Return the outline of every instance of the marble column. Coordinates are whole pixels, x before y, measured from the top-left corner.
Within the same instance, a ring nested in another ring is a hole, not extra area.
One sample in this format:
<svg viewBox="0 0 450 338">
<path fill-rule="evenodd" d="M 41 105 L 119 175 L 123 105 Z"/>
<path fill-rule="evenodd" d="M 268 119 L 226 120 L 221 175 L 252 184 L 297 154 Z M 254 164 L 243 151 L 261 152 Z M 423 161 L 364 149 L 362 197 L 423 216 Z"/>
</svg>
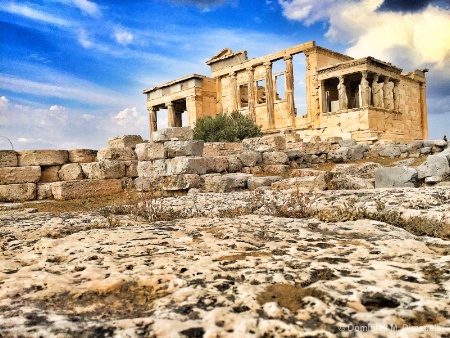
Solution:
<svg viewBox="0 0 450 338">
<path fill-rule="evenodd" d="M 248 69 L 247 67 L 248 81 L 248 101 L 249 113 L 254 123 L 255 121 L 256 123 L 255 101 L 255 96 L 254 75 L 254 69 L 253 67 L 249 67 Z"/>
<path fill-rule="evenodd" d="M 399 111 L 400 97 L 399 90 L 399 85 L 400 81 L 398 80 L 394 80 L 394 84 L 393 95 L 394 105 L 393 109 L 396 111 Z"/>
<path fill-rule="evenodd" d="M 385 77 L 384 79 L 383 88 L 383 97 L 384 109 L 391 110 L 393 110 L 394 106 L 393 90 L 393 86 L 392 82 L 389 81 L 389 77 Z"/>
<path fill-rule="evenodd" d="M 378 83 L 379 75 L 380 74 L 375 74 L 374 77 L 372 84 L 372 98 L 373 106 L 376 108 L 384 108 L 383 97 L 383 88 L 382 90 L 383 85 L 382 83 Z"/>
<path fill-rule="evenodd" d="M 426 83 L 424 82 L 420 84 L 420 98 L 421 112 L 422 132 L 422 136 L 423 140 L 427 140 L 428 138 L 428 125 L 427 114 L 426 93 Z"/>
<path fill-rule="evenodd" d="M 174 103 L 172 102 L 168 102 L 170 103 L 166 103 L 166 106 L 168 110 L 168 128 L 175 127 L 175 110 Z"/>
<path fill-rule="evenodd" d="M 231 101 L 231 107 L 232 111 L 236 111 L 238 110 L 237 93 L 237 77 L 236 72 L 232 72 L 231 74 L 230 72 L 230 81 Z"/>
<path fill-rule="evenodd" d="M 153 106 L 148 108 L 149 115 L 150 129 L 150 142 L 152 139 L 153 132 L 157 131 L 157 114 L 158 108 Z"/>
<path fill-rule="evenodd" d="M 286 63 L 286 96 L 287 108 L 289 116 L 289 126 L 294 128 L 295 124 L 295 111 L 294 88 L 294 80 L 293 59 L 292 55 L 283 57 Z"/>
<path fill-rule="evenodd" d="M 272 67 L 272 63 L 270 60 L 269 62 L 265 62 L 264 65 L 266 69 L 266 79 L 265 83 L 266 87 L 265 89 L 266 93 L 266 103 L 268 118 L 268 130 L 275 129 L 274 112 L 274 105 L 273 84 Z"/>
</svg>

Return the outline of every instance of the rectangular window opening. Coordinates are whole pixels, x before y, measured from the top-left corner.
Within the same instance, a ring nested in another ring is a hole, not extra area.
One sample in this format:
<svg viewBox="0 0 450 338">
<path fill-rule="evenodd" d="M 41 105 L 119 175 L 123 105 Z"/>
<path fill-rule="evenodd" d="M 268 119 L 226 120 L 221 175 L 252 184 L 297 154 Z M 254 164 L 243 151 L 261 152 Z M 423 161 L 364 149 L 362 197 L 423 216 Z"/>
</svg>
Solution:
<svg viewBox="0 0 450 338">
<path fill-rule="evenodd" d="M 257 104 L 262 104 L 266 103 L 266 94 L 265 83 L 265 79 L 261 79 L 261 80 L 256 81 L 256 100 Z"/>
<path fill-rule="evenodd" d="M 248 101 L 249 97 L 248 92 L 248 84 L 244 84 L 239 86 L 239 106 L 240 108 L 244 108 L 248 107 Z"/>
</svg>

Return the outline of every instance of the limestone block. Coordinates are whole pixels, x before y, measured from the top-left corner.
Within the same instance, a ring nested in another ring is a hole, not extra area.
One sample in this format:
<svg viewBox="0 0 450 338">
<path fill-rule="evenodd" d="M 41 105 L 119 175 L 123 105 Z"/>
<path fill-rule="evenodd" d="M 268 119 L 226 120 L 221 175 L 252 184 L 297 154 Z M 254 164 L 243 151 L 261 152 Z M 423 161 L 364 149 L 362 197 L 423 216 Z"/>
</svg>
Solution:
<svg viewBox="0 0 450 338">
<path fill-rule="evenodd" d="M 60 200 L 65 200 L 78 198 L 83 197 L 92 197 L 97 196 L 110 195 L 118 193 L 122 191 L 122 184 L 120 179 L 93 179 L 89 180 L 63 181 L 52 183 L 52 192 L 55 199 Z"/>
<path fill-rule="evenodd" d="M 412 158 L 406 158 L 408 159 L 401 160 L 394 163 L 394 166 L 412 166 L 414 164 L 415 160 Z"/>
<path fill-rule="evenodd" d="M 152 138 L 153 138 L 153 142 L 158 143 L 164 142 L 172 140 L 186 141 L 193 140 L 193 131 L 191 127 L 176 127 L 172 128 L 168 128 L 160 130 L 154 132 Z"/>
<path fill-rule="evenodd" d="M 298 158 L 301 158 L 303 154 L 298 150 L 290 150 L 286 152 L 287 157 L 288 155 L 289 160 L 294 160 Z"/>
<path fill-rule="evenodd" d="M 201 157 L 178 157 L 164 160 L 165 162 L 165 172 L 159 174 L 163 176 L 168 176 L 184 174 L 206 174 L 206 163 L 205 158 Z"/>
<path fill-rule="evenodd" d="M 88 163 L 97 161 L 97 150 L 85 149 L 77 149 L 73 150 L 68 150 L 69 162 L 74 163 Z"/>
<path fill-rule="evenodd" d="M 52 183 L 38 183 L 37 186 L 36 199 L 40 200 L 49 199 L 53 199 L 52 187 Z"/>
<path fill-rule="evenodd" d="M 440 182 L 444 179 L 440 176 L 428 176 L 430 177 L 426 177 L 424 181 L 426 182 L 424 183 L 431 184 L 435 184 Z"/>
<path fill-rule="evenodd" d="M 221 173 L 227 171 L 228 167 L 228 161 L 226 157 L 224 156 L 211 156 L 209 157 L 202 157 L 205 159 L 206 171 L 208 173 Z"/>
<path fill-rule="evenodd" d="M 133 178 L 129 177 L 124 177 L 120 179 L 121 181 L 121 185 L 123 190 L 126 190 L 131 189 L 135 187 Z"/>
<path fill-rule="evenodd" d="M 356 145 L 357 143 L 355 139 L 346 139 L 342 140 L 338 142 L 340 147 L 348 147 Z"/>
<path fill-rule="evenodd" d="M 88 163 L 81 163 L 82 170 L 85 177 L 89 179 L 111 179 L 120 178 L 125 176 L 125 165 L 123 161 L 101 160 L 103 161 Z"/>
<path fill-rule="evenodd" d="M 143 142 L 143 138 L 139 135 L 124 135 L 122 136 L 117 136 L 113 137 L 108 140 L 108 144 L 110 148 L 136 148 L 136 145 Z"/>
<path fill-rule="evenodd" d="M 124 148 L 104 148 L 99 150 L 97 154 L 97 159 L 98 161 L 107 160 L 116 160 L 125 161 L 136 160 L 137 158 L 136 154 L 132 148 L 126 147 Z"/>
<path fill-rule="evenodd" d="M 432 153 L 432 147 L 425 147 L 421 148 L 419 152 L 421 153 L 419 154 L 428 154 Z"/>
<path fill-rule="evenodd" d="M 257 164 L 262 162 L 262 153 L 260 152 L 249 150 L 244 150 L 243 152 L 238 155 L 238 157 L 244 166 L 251 167 L 255 166 Z"/>
<path fill-rule="evenodd" d="M 420 165 L 417 169 L 418 174 L 418 178 L 421 179 L 432 176 L 438 176 L 443 177 L 450 174 L 449 162 L 445 154 L 439 154 L 435 155 L 429 155 L 426 161 Z"/>
<path fill-rule="evenodd" d="M 44 183 L 55 182 L 60 180 L 59 175 L 59 171 L 61 167 L 61 166 L 57 165 L 59 166 L 45 166 L 41 167 L 41 177 L 39 182 Z"/>
<path fill-rule="evenodd" d="M 326 174 L 327 172 L 322 170 L 306 169 L 295 169 L 291 171 L 290 176 L 293 177 L 301 177 L 314 176 L 318 176 Z"/>
<path fill-rule="evenodd" d="M 137 172 L 139 177 L 148 178 L 156 176 L 157 174 L 155 170 L 155 165 L 153 161 L 139 161 L 137 167 Z"/>
<path fill-rule="evenodd" d="M 138 163 L 140 163 L 136 160 L 132 160 L 134 161 L 124 161 L 125 167 L 125 176 L 133 178 L 138 176 Z"/>
<path fill-rule="evenodd" d="M 266 165 L 264 168 L 264 173 L 270 175 L 281 175 L 285 174 L 290 167 L 289 165 L 278 165 L 275 164 L 271 165 Z"/>
<path fill-rule="evenodd" d="M 407 145 L 407 151 L 410 152 L 415 152 L 419 150 L 419 149 L 423 147 L 423 141 L 419 140 L 417 140 Z"/>
<path fill-rule="evenodd" d="M 351 190 L 366 189 L 370 189 L 374 188 L 374 179 L 368 179 L 354 176 L 339 172 L 334 174 L 327 187 L 332 190 Z"/>
<path fill-rule="evenodd" d="M 378 155 L 382 157 L 386 157 L 393 158 L 398 157 L 401 155 L 401 151 L 399 147 L 394 145 L 388 144 L 389 145 L 384 145 L 378 153 Z"/>
<path fill-rule="evenodd" d="M 423 142 L 423 147 L 432 147 L 434 144 L 434 140 L 425 140 L 421 141 Z"/>
<path fill-rule="evenodd" d="M 348 147 L 348 150 L 346 156 L 347 161 L 351 161 L 360 159 L 364 158 L 365 154 L 365 153 L 369 151 L 369 147 L 366 145 L 354 145 L 356 146 L 352 146 Z"/>
<path fill-rule="evenodd" d="M 19 166 L 43 166 L 60 165 L 68 163 L 68 150 L 25 150 L 23 151 L 18 151 Z"/>
<path fill-rule="evenodd" d="M 328 137 L 325 141 L 330 142 L 333 144 L 339 144 L 339 142 L 343 140 L 343 138 L 338 136 L 330 136 L 332 137 Z"/>
<path fill-rule="evenodd" d="M 239 157 L 235 155 L 230 155 L 232 156 L 227 156 L 227 170 L 229 173 L 240 172 L 242 168 L 242 163 L 239 158 Z"/>
<path fill-rule="evenodd" d="M 151 142 L 149 143 L 141 143 L 136 145 L 136 149 L 135 150 L 139 161 L 147 161 L 166 158 L 166 152 L 165 154 L 164 144 L 160 143 L 157 143 Z"/>
<path fill-rule="evenodd" d="M 289 163 L 289 159 L 286 153 L 278 151 L 275 151 L 271 152 L 264 152 L 263 155 L 263 163 L 266 164 L 287 164 Z"/>
<path fill-rule="evenodd" d="M 375 179 L 375 173 L 378 169 L 383 167 L 380 164 L 372 162 L 366 162 L 368 163 L 356 164 L 340 164 L 336 165 L 336 167 L 331 170 L 331 173 L 336 174 L 341 174 L 367 179 Z"/>
<path fill-rule="evenodd" d="M 446 157 L 450 164 L 450 148 L 447 148 L 443 150 L 440 154 L 441 155 L 446 156 Z"/>
<path fill-rule="evenodd" d="M 270 186 L 274 190 L 289 190 L 298 187 L 298 188 L 310 190 L 315 189 L 325 190 L 327 187 L 326 183 L 320 178 L 315 176 L 306 176 L 304 177 L 300 177 L 284 179 L 280 181 L 274 183 Z"/>
<path fill-rule="evenodd" d="M 272 183 L 279 181 L 283 179 L 282 176 L 265 176 L 263 177 L 250 177 L 247 181 L 247 183 L 248 189 L 252 191 L 260 187 L 265 186 L 271 186 Z"/>
<path fill-rule="evenodd" d="M 168 141 L 164 142 L 164 149 L 168 158 L 171 158 L 181 156 L 197 156 L 201 157 L 203 155 L 204 141 L 200 140 L 192 140 L 188 141 Z"/>
<path fill-rule="evenodd" d="M 75 180 L 79 180 L 83 179 L 83 172 L 80 164 L 78 163 L 68 163 L 70 164 L 63 165 L 59 171 L 59 179 L 63 181 Z"/>
<path fill-rule="evenodd" d="M 3 185 L 9 184 L 30 183 L 35 183 L 39 181 L 41 176 L 41 168 L 38 166 L 28 166 L 26 167 L 0 167 L 0 184 Z"/>
<path fill-rule="evenodd" d="M 247 180 L 253 176 L 249 174 L 237 173 L 230 173 L 232 174 L 218 175 L 210 175 L 207 177 L 205 177 L 204 190 L 210 192 L 229 192 L 235 190 L 241 190 L 247 188 Z"/>
<path fill-rule="evenodd" d="M 35 183 L 23 183 L 21 184 L 14 184 L 0 185 L 0 201 L 7 202 L 21 201 L 32 200 L 36 199 L 36 192 L 37 188 Z"/>
<path fill-rule="evenodd" d="M 298 150 L 303 153 L 311 155 L 316 154 L 329 153 L 331 150 L 332 146 L 331 142 L 317 142 L 313 143 L 309 142 L 300 142 L 302 143 L 297 143 L 296 151 L 297 150 Z"/>
<path fill-rule="evenodd" d="M 16 152 L 12 150 L 0 150 L 0 167 L 11 167 L 18 166 L 18 156 Z"/>
<path fill-rule="evenodd" d="M 418 174 L 416 170 L 412 168 L 406 167 L 388 167 L 384 168 L 379 168 L 375 173 L 375 188 L 380 188 L 403 187 L 414 187 L 417 183 Z"/>
<path fill-rule="evenodd" d="M 279 135 L 270 135 L 258 138 L 254 138 L 244 139 L 242 143 L 245 150 L 250 150 L 259 152 L 274 151 L 282 151 L 286 150 L 286 140 L 283 136 Z"/>
<path fill-rule="evenodd" d="M 192 188 L 197 188 L 200 184 L 200 176 L 196 174 L 183 174 L 181 175 L 176 175 L 164 177 L 161 181 L 161 189 L 165 191 L 169 191 L 184 190 Z"/>
<path fill-rule="evenodd" d="M 440 140 L 435 140 L 433 141 L 433 145 L 439 147 L 443 148 L 447 147 L 447 141 L 446 141 L 442 139 Z"/>
</svg>

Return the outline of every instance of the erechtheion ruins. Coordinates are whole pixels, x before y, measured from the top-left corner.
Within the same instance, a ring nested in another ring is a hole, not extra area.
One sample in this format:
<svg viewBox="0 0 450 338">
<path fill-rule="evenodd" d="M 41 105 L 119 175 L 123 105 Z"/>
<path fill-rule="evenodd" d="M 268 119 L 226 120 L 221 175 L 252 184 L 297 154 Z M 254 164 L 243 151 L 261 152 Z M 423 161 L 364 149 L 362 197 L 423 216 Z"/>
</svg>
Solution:
<svg viewBox="0 0 450 338">
<path fill-rule="evenodd" d="M 391 64 L 371 57 L 356 59 L 318 46 L 312 41 L 261 57 L 248 60 L 246 51 L 235 52 L 225 48 L 205 63 L 211 67 L 212 77 L 193 74 L 146 90 L 151 132 L 157 130 L 157 115 L 159 110 L 167 109 L 169 127 L 182 127 L 182 113 L 187 112 L 187 124 L 193 127 L 197 118 L 208 116 L 215 116 L 220 112 L 240 111 L 251 116 L 256 123 L 262 126 L 263 133 L 272 133 L 287 131 L 296 133 L 305 138 L 314 136 L 327 137 L 333 136 L 371 141 L 383 139 L 398 141 L 407 141 L 424 139 L 428 137 L 425 69 L 402 74 L 402 69 Z M 306 93 L 295 93 L 299 79 L 294 79 L 294 69 L 293 58 L 303 53 L 306 62 L 305 83 Z M 304 95 L 305 105 L 302 112 L 296 105 L 296 95 Z M 282 63 L 281 71 L 274 72 L 273 65 Z"/>
</svg>

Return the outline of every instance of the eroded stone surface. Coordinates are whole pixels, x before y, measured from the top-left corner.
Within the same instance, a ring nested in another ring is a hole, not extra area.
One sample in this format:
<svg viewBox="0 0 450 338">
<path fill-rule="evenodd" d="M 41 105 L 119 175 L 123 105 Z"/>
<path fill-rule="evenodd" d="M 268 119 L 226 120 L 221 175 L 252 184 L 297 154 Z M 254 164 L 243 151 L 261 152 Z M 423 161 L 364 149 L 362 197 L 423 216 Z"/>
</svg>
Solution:
<svg viewBox="0 0 450 338">
<path fill-rule="evenodd" d="M 194 213 L 197 207 L 206 216 L 162 222 L 141 221 L 129 216 L 117 216 L 109 220 L 98 213 L 55 214 L 39 213 L 30 214 L 20 210 L 0 214 L 2 254 L 0 258 L 0 332 L 5 336 L 119 336 L 180 337 L 184 336 L 227 337 L 299 337 L 305 335 L 312 337 L 439 337 L 450 334 L 450 299 L 450 242 L 428 237 L 417 237 L 404 230 L 382 222 L 367 220 L 323 223 L 315 219 L 293 219 L 262 215 L 249 215 L 233 218 L 224 217 L 220 211 L 253 203 L 251 192 L 225 194 L 204 194 L 164 199 L 164 205 Z M 398 210 L 418 211 L 423 214 L 448 213 L 449 193 L 445 188 L 425 188 L 420 195 L 415 189 L 391 189 L 350 192 L 321 192 L 316 204 L 329 208 L 337 200 L 343 203 L 357 198 L 356 206 L 372 207 L 377 197 Z M 389 331 L 388 325 L 396 327 L 401 331 Z M 370 326 L 378 328 L 368 332 L 362 329 Z"/>
</svg>

